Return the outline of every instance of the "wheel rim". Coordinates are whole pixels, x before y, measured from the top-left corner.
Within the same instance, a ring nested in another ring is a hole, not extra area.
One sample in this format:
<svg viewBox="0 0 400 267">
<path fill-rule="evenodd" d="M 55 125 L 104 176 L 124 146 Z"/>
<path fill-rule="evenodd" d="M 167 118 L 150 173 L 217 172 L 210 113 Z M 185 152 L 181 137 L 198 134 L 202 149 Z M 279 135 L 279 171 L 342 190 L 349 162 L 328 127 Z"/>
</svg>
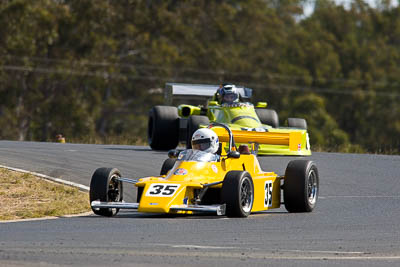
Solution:
<svg viewBox="0 0 400 267">
<path fill-rule="evenodd" d="M 251 208 L 252 208 L 253 198 L 253 191 L 251 181 L 247 178 L 245 179 L 244 179 L 241 185 L 240 196 L 241 206 L 244 212 L 250 212 Z"/>
<path fill-rule="evenodd" d="M 108 188 L 108 200 L 111 202 L 119 202 L 120 200 L 121 186 L 121 182 L 120 182 L 116 179 L 120 177 L 117 175 L 113 175 L 110 180 L 110 182 Z"/>
<path fill-rule="evenodd" d="M 318 191 L 318 186 L 317 175 L 315 171 L 313 170 L 312 169 L 309 173 L 308 178 L 308 187 L 307 185 L 308 200 L 311 205 L 314 205 L 316 202 Z"/>
</svg>

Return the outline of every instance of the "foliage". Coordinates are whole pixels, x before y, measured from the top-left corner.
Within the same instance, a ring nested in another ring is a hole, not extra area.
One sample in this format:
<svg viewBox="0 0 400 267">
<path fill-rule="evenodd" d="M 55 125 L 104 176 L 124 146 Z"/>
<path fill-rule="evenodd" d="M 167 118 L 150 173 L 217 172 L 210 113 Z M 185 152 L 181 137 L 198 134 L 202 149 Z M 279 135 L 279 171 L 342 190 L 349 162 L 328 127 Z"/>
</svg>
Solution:
<svg viewBox="0 0 400 267">
<path fill-rule="evenodd" d="M 47 141 L 62 133 L 69 140 L 116 140 L 129 136 L 132 142 L 142 142 L 146 139 L 147 113 L 151 106 L 164 102 L 159 90 L 167 82 L 209 83 L 214 84 L 226 81 L 255 88 L 255 100 L 267 100 L 270 107 L 275 108 L 283 120 L 289 117 L 303 117 L 307 119 L 313 145 L 333 150 L 384 152 L 397 152 L 400 146 L 400 108 L 398 104 L 400 96 L 399 82 L 400 76 L 400 8 L 391 7 L 387 1 L 380 1 L 375 9 L 360 0 L 354 0 L 348 9 L 329 0 L 314 0 L 315 10 L 311 16 L 301 18 L 304 0 L 267 1 L 261 0 L 176 1 L 146 0 L 97 1 L 85 0 L 10 0 L 0 2 L 0 116 L 0 138 L 5 139 Z"/>
</svg>

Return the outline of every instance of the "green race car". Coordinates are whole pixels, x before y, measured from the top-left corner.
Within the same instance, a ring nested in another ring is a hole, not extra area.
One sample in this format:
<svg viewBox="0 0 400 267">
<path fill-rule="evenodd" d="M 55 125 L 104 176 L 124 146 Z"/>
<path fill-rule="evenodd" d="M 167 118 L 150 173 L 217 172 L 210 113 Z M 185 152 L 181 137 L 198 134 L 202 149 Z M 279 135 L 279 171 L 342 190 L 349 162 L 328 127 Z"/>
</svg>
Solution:
<svg viewBox="0 0 400 267">
<path fill-rule="evenodd" d="M 154 106 L 149 112 L 148 129 L 148 141 L 151 148 L 155 150 L 167 150 L 176 148 L 179 143 L 184 143 L 187 148 L 191 147 L 191 136 L 198 128 L 206 127 L 213 122 L 225 123 L 234 133 L 236 143 L 253 144 L 252 150 L 261 155 L 297 155 L 306 156 L 311 154 L 306 120 L 298 118 L 288 118 L 288 127 L 279 127 L 279 119 L 275 110 L 266 109 L 267 103 L 259 102 L 255 106 L 249 102 L 252 92 L 250 88 L 236 88 L 241 98 L 241 102 L 226 104 L 220 104 L 212 98 L 219 87 L 215 85 L 203 85 L 168 83 L 165 89 L 166 106 Z M 191 104 L 181 104 L 177 107 L 173 106 L 173 99 L 189 102 Z M 205 100 L 207 105 L 194 105 L 195 100 Z"/>
</svg>

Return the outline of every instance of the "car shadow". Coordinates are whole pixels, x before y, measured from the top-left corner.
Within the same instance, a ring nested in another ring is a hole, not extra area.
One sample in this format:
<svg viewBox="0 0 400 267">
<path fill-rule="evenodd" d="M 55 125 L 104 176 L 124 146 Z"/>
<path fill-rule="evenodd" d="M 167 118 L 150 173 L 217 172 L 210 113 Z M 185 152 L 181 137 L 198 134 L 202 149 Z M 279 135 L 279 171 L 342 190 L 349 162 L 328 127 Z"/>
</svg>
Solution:
<svg viewBox="0 0 400 267">
<path fill-rule="evenodd" d="M 250 216 L 257 215 L 268 215 L 283 214 L 290 214 L 286 211 L 273 211 L 270 210 L 266 211 L 261 211 L 252 213 Z"/>
<path fill-rule="evenodd" d="M 224 216 L 219 216 L 212 214 L 206 214 L 208 213 L 202 214 L 165 214 L 151 213 L 129 212 L 121 212 L 123 213 L 119 213 L 115 216 L 111 217 L 116 219 L 120 218 L 139 219 L 201 219 L 199 218 L 206 219 L 225 219 L 228 217 Z M 93 214 L 91 215 L 82 216 L 81 218 L 92 218 L 90 219 L 97 218 L 95 219 L 104 218 L 108 218 L 110 217 L 105 217 Z"/>
<path fill-rule="evenodd" d="M 218 216 L 214 214 L 207 213 L 189 214 L 170 214 L 148 213 L 144 213 L 132 211 L 133 212 L 124 211 L 119 213 L 113 217 L 111 217 L 116 219 L 120 218 L 139 219 L 184 219 L 188 220 L 193 219 L 242 219 L 240 218 L 230 218 L 226 216 Z M 286 211 L 261 211 L 259 212 L 255 212 L 250 215 L 249 218 L 253 217 L 268 216 L 283 214 L 290 214 Z M 104 218 L 109 218 L 109 217 L 105 217 L 93 214 L 84 216 L 80 218 L 92 218 L 90 219 L 97 218 L 95 219 Z"/>
</svg>

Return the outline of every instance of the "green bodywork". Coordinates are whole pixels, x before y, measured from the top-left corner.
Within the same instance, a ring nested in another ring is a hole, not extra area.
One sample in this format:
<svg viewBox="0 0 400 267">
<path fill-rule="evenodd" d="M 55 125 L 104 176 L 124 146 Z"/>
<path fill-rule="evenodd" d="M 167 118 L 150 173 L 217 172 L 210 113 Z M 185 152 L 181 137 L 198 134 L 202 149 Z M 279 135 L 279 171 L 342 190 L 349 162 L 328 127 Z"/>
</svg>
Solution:
<svg viewBox="0 0 400 267">
<path fill-rule="evenodd" d="M 269 125 L 262 124 L 256 113 L 254 106 L 249 103 L 237 103 L 230 105 L 225 105 L 227 104 L 220 105 L 215 101 L 209 101 L 207 109 L 198 106 L 186 105 L 182 105 L 178 106 L 178 113 L 181 117 L 186 118 L 192 115 L 205 115 L 209 118 L 210 122 L 218 122 L 223 123 L 229 126 L 231 130 L 251 131 L 262 132 L 288 133 L 293 132 L 301 132 L 301 143 L 297 150 L 290 150 L 288 145 L 259 144 L 258 150 L 258 154 L 265 155 L 280 155 L 303 156 L 311 155 L 311 151 L 310 147 L 308 134 L 306 130 L 293 128 L 274 128 Z M 258 103 L 257 107 L 265 108 L 267 104 L 263 103 Z M 208 125 L 200 125 L 206 127 Z"/>
</svg>

